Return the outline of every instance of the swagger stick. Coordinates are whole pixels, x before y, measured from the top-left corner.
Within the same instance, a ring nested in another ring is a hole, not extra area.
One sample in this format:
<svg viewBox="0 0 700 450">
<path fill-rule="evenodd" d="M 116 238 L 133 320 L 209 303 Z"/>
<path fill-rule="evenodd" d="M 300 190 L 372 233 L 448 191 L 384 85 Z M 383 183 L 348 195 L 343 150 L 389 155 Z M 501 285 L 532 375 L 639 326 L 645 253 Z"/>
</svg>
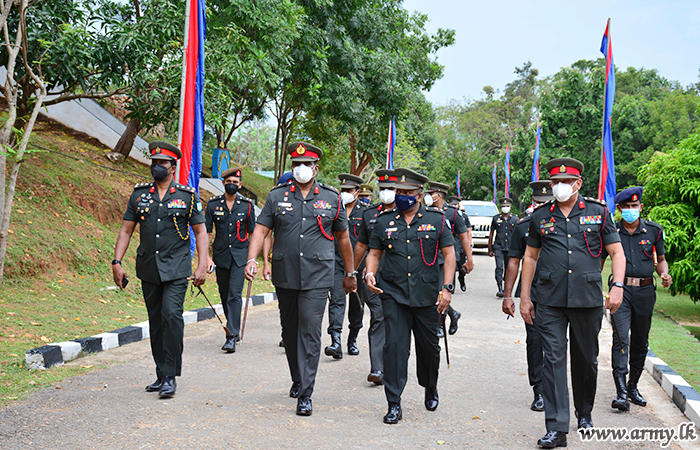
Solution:
<svg viewBox="0 0 700 450">
<path fill-rule="evenodd" d="M 244 333 L 247 316 L 248 310 L 251 294 L 252 280 L 249 280 L 247 292 L 246 301 L 243 320 L 241 328 L 240 340 L 243 340 Z"/>
<path fill-rule="evenodd" d="M 445 313 L 441 313 L 441 318 L 443 333 L 445 340 L 445 351 L 448 369 L 450 368 L 450 364 L 449 351 L 447 338 L 446 319 L 446 315 Z M 442 298 L 442 291 L 441 293 L 440 291 L 438 303 Z"/>
<path fill-rule="evenodd" d="M 202 294 L 204 297 L 219 321 L 222 325 L 226 333 L 226 337 L 231 336 L 231 334 L 229 330 L 223 322 L 218 314 L 210 301 L 201 287 L 202 286 L 197 286 L 199 293 L 196 295 Z"/>
</svg>

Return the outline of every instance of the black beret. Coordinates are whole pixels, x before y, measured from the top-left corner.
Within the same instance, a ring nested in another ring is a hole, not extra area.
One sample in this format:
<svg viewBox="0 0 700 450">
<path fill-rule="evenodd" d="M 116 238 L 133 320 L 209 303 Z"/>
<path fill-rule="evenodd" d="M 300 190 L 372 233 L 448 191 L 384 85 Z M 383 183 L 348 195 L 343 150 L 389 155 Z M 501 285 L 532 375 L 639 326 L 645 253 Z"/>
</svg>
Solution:
<svg viewBox="0 0 700 450">
<path fill-rule="evenodd" d="M 614 201 L 617 204 L 627 202 L 642 201 L 643 187 L 639 186 L 634 187 L 626 188 L 620 192 L 615 196 Z"/>
</svg>

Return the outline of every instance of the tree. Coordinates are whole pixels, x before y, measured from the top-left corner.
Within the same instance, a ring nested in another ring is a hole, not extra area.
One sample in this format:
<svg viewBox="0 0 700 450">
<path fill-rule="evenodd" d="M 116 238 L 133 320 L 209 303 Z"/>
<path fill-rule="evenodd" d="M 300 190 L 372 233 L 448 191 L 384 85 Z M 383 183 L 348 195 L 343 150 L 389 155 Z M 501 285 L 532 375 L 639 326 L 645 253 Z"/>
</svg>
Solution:
<svg viewBox="0 0 700 450">
<path fill-rule="evenodd" d="M 649 219 L 662 225 L 665 233 L 665 248 L 670 267 L 670 273 L 673 277 L 672 293 L 687 293 L 696 303 L 700 298 L 700 128 L 667 153 L 656 153 L 649 164 L 641 168 L 640 175 L 646 185 L 644 200 Z"/>
<path fill-rule="evenodd" d="M 23 161 L 34 124 L 47 94 L 46 82 L 40 77 L 42 66 L 29 57 L 27 17 L 29 10 L 28 0 L 3 0 L 2 5 L 2 14 L 0 18 L 0 27 L 5 38 L 2 47 L 6 63 L 7 75 L 2 91 L 8 106 L 8 116 L 0 133 L 0 184 L 2 188 L 0 192 L 0 263 L 0 285 L 3 279 L 8 233 L 16 184 L 20 168 Z M 31 113 L 22 120 L 23 128 L 14 128 L 20 110 L 21 99 L 23 92 L 26 98 L 32 98 L 32 103 L 23 103 L 24 107 L 31 107 Z M 30 97 L 24 92 L 26 86 L 31 86 L 35 89 Z M 8 155 L 12 163 L 9 180 L 7 178 Z M 22 82 L 22 77 L 31 79 Z"/>
</svg>

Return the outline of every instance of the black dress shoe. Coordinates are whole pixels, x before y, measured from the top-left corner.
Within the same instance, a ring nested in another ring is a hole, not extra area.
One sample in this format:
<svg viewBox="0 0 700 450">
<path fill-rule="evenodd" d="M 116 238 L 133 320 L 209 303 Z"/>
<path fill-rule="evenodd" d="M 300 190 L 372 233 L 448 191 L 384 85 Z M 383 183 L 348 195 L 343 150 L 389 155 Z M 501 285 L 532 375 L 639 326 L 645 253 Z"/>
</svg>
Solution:
<svg viewBox="0 0 700 450">
<path fill-rule="evenodd" d="M 538 389 L 534 389 L 534 398 L 532 403 L 531 404 L 530 409 L 533 411 L 544 411 L 544 402 L 542 394 L 540 393 Z"/>
<path fill-rule="evenodd" d="M 280 347 L 284 348 L 285 346 L 284 341 L 282 340 L 280 340 L 279 344 L 279 348 Z"/>
<path fill-rule="evenodd" d="M 465 279 L 466 269 L 462 268 L 460 268 L 459 272 L 458 279 L 460 286 L 460 288 L 463 292 L 466 291 L 466 286 Z"/>
<path fill-rule="evenodd" d="M 162 383 L 159 393 L 159 398 L 170 398 L 174 396 L 176 392 L 176 382 L 175 377 L 165 376 Z"/>
<path fill-rule="evenodd" d="M 343 358 L 342 351 L 342 346 L 340 340 L 340 333 L 335 332 L 331 332 L 331 338 L 332 342 L 330 346 L 325 347 L 324 351 L 325 355 L 334 357 L 332 358 L 338 360 Z"/>
<path fill-rule="evenodd" d="M 450 317 L 450 326 L 448 330 L 449 335 L 453 335 L 457 332 L 458 328 L 458 322 L 461 317 L 461 313 L 460 312 L 455 310 L 453 314 Z"/>
<path fill-rule="evenodd" d="M 498 298 L 502 298 L 504 297 L 504 293 L 503 290 L 499 289 L 499 290 L 496 295 Z"/>
<path fill-rule="evenodd" d="M 159 378 L 153 383 L 145 387 L 146 392 L 159 392 L 163 382 L 163 377 Z"/>
<path fill-rule="evenodd" d="M 582 416 L 578 418 L 578 429 L 592 428 L 594 427 L 591 416 L 589 415 L 587 416 Z"/>
<path fill-rule="evenodd" d="M 383 422 L 387 424 L 397 424 L 402 418 L 402 412 L 400 404 L 398 403 L 389 402 L 388 406 L 388 410 L 387 414 L 383 418 Z"/>
<path fill-rule="evenodd" d="M 360 352 L 358 347 L 356 341 L 351 341 L 353 342 L 348 342 L 348 354 L 353 356 L 357 356 Z"/>
<path fill-rule="evenodd" d="M 293 382 L 289 392 L 289 396 L 292 398 L 298 398 L 300 394 L 300 383 L 296 382 Z"/>
<path fill-rule="evenodd" d="M 225 344 L 221 347 L 222 350 L 228 353 L 235 353 L 236 349 L 236 337 L 234 336 L 228 336 L 227 335 Z"/>
<path fill-rule="evenodd" d="M 438 392 L 436 386 L 431 388 L 425 388 L 425 399 L 424 403 L 427 410 L 430 411 L 434 411 L 437 409 L 439 402 Z"/>
<path fill-rule="evenodd" d="M 312 415 L 312 402 L 310 396 L 300 396 L 298 399 L 296 414 L 302 416 L 308 416 Z"/>
<path fill-rule="evenodd" d="M 377 385 L 379 385 L 383 384 L 383 372 L 381 371 L 373 371 L 367 376 L 367 381 L 372 382 Z"/>
<path fill-rule="evenodd" d="M 537 445 L 543 448 L 567 447 L 567 433 L 558 431 L 548 431 L 546 435 L 538 440 Z"/>
</svg>

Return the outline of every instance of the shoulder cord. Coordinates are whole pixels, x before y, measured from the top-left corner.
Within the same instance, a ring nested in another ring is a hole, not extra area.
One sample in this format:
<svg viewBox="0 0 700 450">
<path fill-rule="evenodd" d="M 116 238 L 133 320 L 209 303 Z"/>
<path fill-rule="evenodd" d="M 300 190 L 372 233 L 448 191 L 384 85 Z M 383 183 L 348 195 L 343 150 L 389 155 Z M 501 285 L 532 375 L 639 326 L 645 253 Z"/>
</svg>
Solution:
<svg viewBox="0 0 700 450">
<path fill-rule="evenodd" d="M 656 250 L 656 244 L 661 236 L 662 231 L 660 230 L 659 229 L 659 233 L 657 236 L 656 241 L 652 246 L 652 253 L 651 255 L 646 252 L 646 250 L 642 249 L 642 251 L 647 257 L 652 258 Z"/>
<path fill-rule="evenodd" d="M 439 239 L 439 235 L 436 243 L 434 259 L 433 259 L 432 263 L 429 263 L 425 260 L 423 247 L 422 238 L 419 238 L 420 247 L 421 251 L 421 255 L 424 263 L 428 266 L 431 266 L 435 264 L 437 260 L 438 254 Z M 442 219 L 442 229 L 440 234 L 441 236 L 443 231 L 444 233 L 445 222 L 445 218 L 443 214 Z"/>
<path fill-rule="evenodd" d="M 242 221 L 237 221 L 237 238 L 240 242 L 244 242 L 248 240 L 249 235 L 247 227 L 247 222 L 250 215 L 251 209 L 251 205 L 252 204 L 248 203 L 248 213 L 246 216 L 246 226 L 245 237 L 241 240 L 240 233 L 240 225 Z"/>
<path fill-rule="evenodd" d="M 179 227 L 177 223 L 177 215 L 173 215 L 173 221 L 175 225 L 176 230 L 178 234 L 182 240 L 188 240 L 190 236 L 189 228 L 190 228 L 188 224 L 187 231 L 187 236 L 183 237 L 179 229 Z M 190 208 L 188 216 L 188 222 L 191 217 L 193 209 L 194 201 L 194 194 L 192 194 Z"/>
<path fill-rule="evenodd" d="M 605 227 L 607 220 L 608 211 L 605 207 L 603 218 L 603 223 L 601 228 L 601 232 L 599 234 L 600 243 L 600 247 L 598 253 L 594 254 L 591 252 L 587 238 L 587 233 L 586 231 L 582 232 L 584 233 L 584 237 L 587 249 L 590 255 L 595 258 L 599 257 L 601 255 L 603 247 L 602 236 L 602 231 Z"/>
<path fill-rule="evenodd" d="M 331 235 L 329 236 L 326 232 L 323 226 L 321 216 L 316 216 L 317 220 L 317 222 L 322 233 L 326 238 L 332 241 L 334 240 L 334 236 L 331 231 Z M 338 195 L 338 203 L 337 212 L 335 217 L 333 221 L 337 220 L 341 206 L 341 202 L 340 195 Z"/>
</svg>

